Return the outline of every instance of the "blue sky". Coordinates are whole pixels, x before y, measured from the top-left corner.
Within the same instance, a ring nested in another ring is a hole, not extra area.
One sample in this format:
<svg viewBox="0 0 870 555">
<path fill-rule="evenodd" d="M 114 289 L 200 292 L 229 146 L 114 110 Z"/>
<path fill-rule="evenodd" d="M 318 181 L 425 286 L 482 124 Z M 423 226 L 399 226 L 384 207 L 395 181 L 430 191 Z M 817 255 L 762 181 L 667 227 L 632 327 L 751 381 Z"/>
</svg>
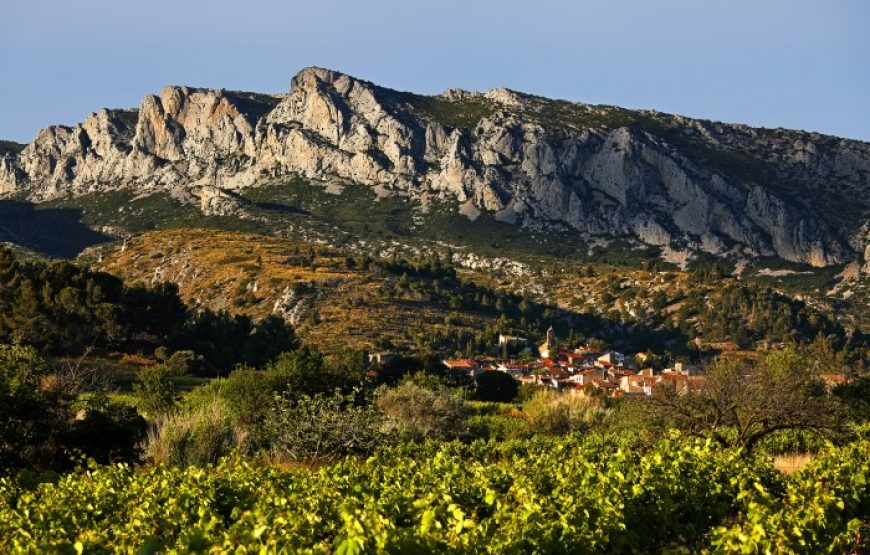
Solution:
<svg viewBox="0 0 870 555">
<path fill-rule="evenodd" d="M 101 107 L 132 107 L 167 83 L 271 92 L 287 91 L 290 77 L 303 66 L 316 65 L 340 70 L 388 87 L 434 94 L 452 86 L 479 91 L 501 86 L 552 97 L 663 111 L 758 126 L 800 128 L 870 141 L 870 0 L 733 0 L 716 2 L 701 0 L 514 1 L 444 0 L 425 2 L 382 0 L 360 1 L 168 0 L 3 0 L 0 21 L 0 138 L 29 142 L 39 128 L 53 123 L 74 124 Z"/>
</svg>

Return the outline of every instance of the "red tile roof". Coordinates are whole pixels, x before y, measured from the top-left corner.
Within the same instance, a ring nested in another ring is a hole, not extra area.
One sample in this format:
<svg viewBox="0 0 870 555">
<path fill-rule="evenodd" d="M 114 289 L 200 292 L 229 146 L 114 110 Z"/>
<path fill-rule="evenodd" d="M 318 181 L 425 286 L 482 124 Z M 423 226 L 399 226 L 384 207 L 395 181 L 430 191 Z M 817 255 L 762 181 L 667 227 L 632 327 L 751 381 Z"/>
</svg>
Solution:
<svg viewBox="0 0 870 555">
<path fill-rule="evenodd" d="M 476 361 L 469 359 L 459 359 L 457 360 L 444 360 L 443 363 L 447 366 L 451 368 L 479 368 L 480 366 Z"/>
<path fill-rule="evenodd" d="M 830 385 L 841 385 L 849 382 L 848 378 L 841 374 L 830 373 L 826 374 L 822 374 L 821 378 Z"/>
</svg>

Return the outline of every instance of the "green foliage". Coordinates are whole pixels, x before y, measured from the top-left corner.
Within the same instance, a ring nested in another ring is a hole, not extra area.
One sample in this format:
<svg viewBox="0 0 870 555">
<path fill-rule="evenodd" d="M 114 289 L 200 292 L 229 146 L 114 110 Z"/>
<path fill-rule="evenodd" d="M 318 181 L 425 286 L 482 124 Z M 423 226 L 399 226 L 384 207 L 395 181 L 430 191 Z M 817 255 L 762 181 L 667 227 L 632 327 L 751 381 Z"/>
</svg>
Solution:
<svg viewBox="0 0 870 555">
<path fill-rule="evenodd" d="M 118 278 L 107 274 L 89 271 L 67 262 L 22 262 L 6 249 L 0 249 L 0 340 L 15 340 L 52 353 L 77 353 L 94 346 L 120 348 L 145 335 L 162 341 L 185 321 L 186 310 L 174 286 L 162 285 L 151 289 L 126 287 Z"/>
<path fill-rule="evenodd" d="M 63 469 L 69 466 L 72 458 L 80 455 L 92 458 L 102 463 L 137 460 L 139 453 L 139 443 L 145 432 L 145 421 L 131 407 L 109 402 L 101 391 L 92 391 L 84 397 L 78 368 L 50 368 L 33 347 L 0 344 L 0 476 L 14 468 L 29 467 L 35 469 Z"/>
<path fill-rule="evenodd" d="M 41 380 L 46 377 L 48 370 L 46 363 L 32 347 L 16 344 L 0 344 L 0 396 L 4 401 L 3 405 L 7 406 L 17 399 L 22 399 L 40 394 L 38 390 Z"/>
<path fill-rule="evenodd" d="M 189 349 L 202 356 L 208 364 L 200 373 L 214 375 L 225 375 L 228 370 L 239 364 L 260 366 L 274 359 L 278 354 L 295 349 L 299 346 L 293 329 L 278 316 L 268 316 L 256 324 L 245 315 L 232 315 L 226 311 L 216 312 L 205 310 L 194 315 L 172 341 L 173 345 L 179 349 Z"/>
<path fill-rule="evenodd" d="M 5 140 L 0 140 L 0 157 L 8 154 L 17 155 L 24 149 L 26 145 L 19 143 L 11 141 Z"/>
<path fill-rule="evenodd" d="M 73 420 L 63 434 L 64 444 L 74 451 L 90 459 L 102 464 L 117 462 L 138 462 L 141 455 L 141 442 L 146 437 L 147 425 L 145 420 L 134 408 L 124 404 L 105 401 L 85 409 L 81 418 Z"/>
<path fill-rule="evenodd" d="M 273 314 L 266 317 L 256 325 L 244 343 L 244 359 L 246 363 L 256 367 L 260 367 L 271 361 L 281 353 L 296 349 L 299 345 L 292 327 L 288 326 L 284 319 L 279 316 Z"/>
<path fill-rule="evenodd" d="M 319 394 L 312 397 L 307 395 L 295 396 L 283 395 L 266 417 L 264 425 L 266 441 L 270 446 L 272 456 L 280 460 L 302 462 L 335 460 L 348 455 L 365 455 L 374 451 L 387 438 L 380 430 L 380 420 L 376 409 L 370 404 L 357 404 L 356 395 L 337 392 L 331 395 Z"/>
<path fill-rule="evenodd" d="M 473 129 L 484 118 L 489 117 L 495 113 L 499 107 L 497 103 L 486 98 L 470 97 L 454 100 L 438 96 L 428 96 L 409 93 L 399 93 L 401 100 L 407 103 L 415 113 L 424 118 L 441 124 L 448 127 L 456 128 Z"/>
<path fill-rule="evenodd" d="M 291 473 L 229 459 L 213 467 L 183 469 L 159 466 L 139 471 L 123 465 L 98 468 L 26 490 L 9 479 L 0 481 L 0 550 L 12 552 L 77 551 L 92 552 L 150 549 L 172 551 L 320 552 L 511 553 L 657 553 L 665 551 L 786 552 L 842 552 L 851 549 L 860 520 L 870 517 L 866 464 L 870 451 L 867 441 L 829 452 L 793 478 L 778 474 L 765 459 L 747 459 L 737 450 L 719 449 L 709 441 L 677 438 L 663 439 L 648 451 L 626 449 L 613 439 L 590 441 L 571 437 L 488 443 L 403 445 L 383 450 L 367 460 L 350 459 L 317 469 L 299 468 Z"/>
<path fill-rule="evenodd" d="M 32 348 L 14 344 L 12 345 L 0 345 L 0 470 L 20 463 L 35 455 L 52 434 L 52 426 L 46 410 L 50 402 L 40 387 L 40 383 L 47 373 L 46 364 Z"/>
<path fill-rule="evenodd" d="M 720 526 L 713 531 L 711 543 L 714 549 L 726 552 L 761 553 L 816 553 L 857 552 L 856 540 L 863 521 L 870 519 L 870 480 L 867 463 L 870 458 L 870 443 L 862 441 L 837 450 L 832 449 L 817 457 L 811 464 L 788 481 L 785 493 L 771 491 L 761 485 L 746 489 L 739 520 L 731 526 Z"/>
<path fill-rule="evenodd" d="M 243 451 L 247 445 L 246 437 L 238 431 L 224 402 L 218 397 L 214 396 L 189 410 L 165 413 L 159 418 L 149 433 L 145 453 L 151 462 L 182 467 L 215 463 L 220 458 L 234 451 Z"/>
<path fill-rule="evenodd" d="M 425 375 L 420 375 L 415 379 L 406 379 L 398 387 L 381 389 L 378 393 L 376 403 L 384 418 L 384 427 L 387 432 L 396 434 L 399 438 L 409 440 L 438 439 L 450 439 L 464 437 L 469 433 L 469 424 L 467 420 L 471 413 L 470 407 L 458 393 L 445 387 L 438 385 L 438 381 L 431 376 L 421 384 L 421 379 Z"/>
<path fill-rule="evenodd" d="M 348 392 L 361 384 L 367 367 L 363 353 L 349 351 L 334 355 L 327 361 L 318 353 L 307 348 L 281 354 L 265 370 L 273 375 L 272 379 L 282 384 L 282 390 L 288 390 L 297 395 L 312 395 L 331 393 L 336 390 Z"/>
<path fill-rule="evenodd" d="M 225 402 L 225 408 L 235 424 L 255 441 L 264 442 L 262 424 L 274 407 L 276 397 L 283 396 L 289 398 L 330 394 L 336 391 L 349 392 L 361 384 L 367 367 L 363 353 L 349 351 L 333 356 L 328 362 L 318 353 L 307 348 L 281 354 L 271 363 L 260 369 L 245 366 L 237 368 L 225 379 L 215 381 L 208 385 L 203 394 L 207 402 L 213 394 Z"/>
<path fill-rule="evenodd" d="M 137 407 L 149 416 L 156 417 L 172 410 L 175 406 L 179 396 L 179 391 L 172 379 L 178 375 L 173 368 L 165 364 L 160 364 L 155 366 L 145 367 L 139 371 L 138 380 L 133 386 L 137 396 Z"/>
<path fill-rule="evenodd" d="M 849 383 L 841 385 L 835 388 L 834 393 L 843 403 L 846 407 L 853 419 L 864 422 L 870 421 L 870 375 L 866 375 L 858 377 Z"/>
<path fill-rule="evenodd" d="M 668 425 L 679 428 L 691 433 L 714 438 L 721 443 L 752 450 L 768 436 L 786 430 L 810 430 L 829 435 L 841 432 L 845 423 L 842 408 L 813 371 L 808 360 L 797 351 L 789 348 L 770 353 L 761 361 L 753 362 L 725 359 L 717 360 L 707 368 L 703 378 L 703 387 L 699 389 L 685 389 L 686 384 L 679 385 L 677 381 L 666 381 L 656 386 L 648 406 L 653 416 L 663 419 Z"/>
<path fill-rule="evenodd" d="M 259 366 L 281 353 L 299 347 L 294 330 L 279 317 L 270 316 L 255 324 L 247 317 L 204 311 L 193 314 L 182 301 L 175 284 L 159 284 L 149 288 L 127 286 L 120 279 L 105 273 L 93 272 L 65 261 L 47 262 L 23 262 L 6 249 L 0 249 L 0 341 L 12 340 L 31 345 L 48 354 L 72 354 L 84 352 L 92 348 L 126 350 L 156 349 L 195 352 L 183 355 L 188 358 L 186 371 L 202 373 L 207 369 L 210 375 L 223 374 L 239 362 Z"/>
<path fill-rule="evenodd" d="M 676 312 L 676 320 L 683 333 L 690 337 L 699 336 L 708 341 L 732 341 L 744 348 L 753 348 L 756 341 L 765 340 L 777 342 L 809 341 L 820 335 L 833 335 L 843 338 L 847 337 L 845 331 L 832 317 L 806 305 L 803 301 L 795 300 L 775 291 L 738 282 L 717 280 L 717 286 L 709 291 L 705 288 L 695 289 L 681 301 L 680 309 Z M 697 279 L 704 280 L 704 274 L 695 274 Z"/>
<path fill-rule="evenodd" d="M 589 429 L 604 417 L 604 403 L 600 399 L 593 397 L 567 394 L 554 391 L 548 388 L 540 388 L 529 401 L 524 403 L 522 409 L 531 430 L 537 433 L 552 435 L 557 435 L 585 431 Z"/>
</svg>

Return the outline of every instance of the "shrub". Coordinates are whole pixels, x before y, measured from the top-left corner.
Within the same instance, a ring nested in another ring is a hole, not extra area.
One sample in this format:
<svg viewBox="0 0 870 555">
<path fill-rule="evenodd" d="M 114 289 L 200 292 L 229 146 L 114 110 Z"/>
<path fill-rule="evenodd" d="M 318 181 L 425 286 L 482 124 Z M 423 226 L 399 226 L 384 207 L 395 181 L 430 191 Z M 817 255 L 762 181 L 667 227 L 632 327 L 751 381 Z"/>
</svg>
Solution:
<svg viewBox="0 0 870 555">
<path fill-rule="evenodd" d="M 406 380 L 394 389 L 380 389 L 376 402 L 378 407 L 384 416 L 384 431 L 398 434 L 402 439 L 419 440 L 428 438 L 437 439 L 452 439 L 464 437 L 470 432 L 468 419 L 471 414 L 471 408 L 460 395 L 444 387 L 430 388 L 419 385 L 412 380 Z"/>
<path fill-rule="evenodd" d="M 121 462 L 138 462 L 141 454 L 141 443 L 147 431 L 147 423 L 134 408 L 123 404 L 108 402 L 86 410 L 83 418 L 74 421 L 67 432 L 66 443 L 86 456 L 102 464 Z"/>
<path fill-rule="evenodd" d="M 198 466 L 215 463 L 222 457 L 235 450 L 245 450 L 247 445 L 246 437 L 237 430 L 223 401 L 216 396 L 210 401 L 188 411 L 181 411 L 164 414 L 149 432 L 146 448 L 146 457 L 156 463 L 183 467 L 190 466 Z"/>
<path fill-rule="evenodd" d="M 339 357 L 327 364 L 321 355 L 308 349 L 303 348 L 297 351 L 283 353 L 276 358 L 274 362 L 265 368 L 268 378 L 271 383 L 280 385 L 279 391 L 288 390 L 295 394 L 313 396 L 319 394 L 329 394 L 337 389 L 346 393 L 359 385 L 364 377 L 364 368 L 355 364 L 356 358 L 351 355 Z"/>
<path fill-rule="evenodd" d="M 236 423 L 250 430 L 263 420 L 267 412 L 274 404 L 276 394 L 283 392 L 286 388 L 286 384 L 282 384 L 273 373 L 246 368 L 240 368 L 233 371 L 227 379 L 217 382 L 217 392 L 225 402 L 226 407 Z"/>
<path fill-rule="evenodd" d="M 34 458 L 43 445 L 49 440 L 53 427 L 50 403 L 45 394 L 40 388 L 40 383 L 47 375 L 47 368 L 45 362 L 32 348 L 16 344 L 0 346 L 0 469 L 20 464 Z"/>
<path fill-rule="evenodd" d="M 488 371 L 478 375 L 475 380 L 477 388 L 476 391 L 476 398 L 483 401 L 504 402 L 509 402 L 515 399 L 519 391 L 518 383 L 513 377 L 506 373 L 497 371 Z"/>
<path fill-rule="evenodd" d="M 271 447 L 272 455 L 279 459 L 295 461 L 328 461 L 352 454 L 363 455 L 372 453 L 385 439 L 379 425 L 380 421 L 377 410 L 370 404 L 356 404 L 353 393 L 346 395 L 339 392 L 329 395 L 302 396 L 296 397 L 285 395 L 279 398 L 274 410 L 268 415 L 264 423 L 265 436 Z"/>
<path fill-rule="evenodd" d="M 586 430 L 596 423 L 600 421 L 604 414 L 604 404 L 600 399 L 592 397 L 563 394 L 549 389 L 542 389 L 533 395 L 531 399 L 523 405 L 523 411 L 526 416 L 530 429 L 538 433 L 556 435 Z"/>
<path fill-rule="evenodd" d="M 478 414 L 469 419 L 469 423 L 472 433 L 477 438 L 484 439 L 507 440 L 518 439 L 527 437 L 531 435 L 528 423 L 523 419 L 516 416 L 505 414 Z"/>
<path fill-rule="evenodd" d="M 173 369 L 165 364 L 161 364 L 143 368 L 139 371 L 138 382 L 133 385 L 137 395 L 137 404 L 140 410 L 149 416 L 156 417 L 171 410 L 175 406 L 178 396 L 177 388 L 171 379 L 176 375 Z"/>
</svg>

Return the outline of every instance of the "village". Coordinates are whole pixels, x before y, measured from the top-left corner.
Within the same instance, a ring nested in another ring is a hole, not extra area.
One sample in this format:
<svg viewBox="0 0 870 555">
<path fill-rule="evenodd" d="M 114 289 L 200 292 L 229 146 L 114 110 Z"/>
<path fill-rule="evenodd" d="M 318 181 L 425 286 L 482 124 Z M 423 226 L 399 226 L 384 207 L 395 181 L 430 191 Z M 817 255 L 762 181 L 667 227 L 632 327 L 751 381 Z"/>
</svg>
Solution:
<svg viewBox="0 0 870 555">
<path fill-rule="evenodd" d="M 651 396 L 656 385 L 665 384 L 673 387 L 678 394 L 702 390 L 705 378 L 697 368 L 682 362 L 674 362 L 672 366 L 657 371 L 644 363 L 648 362 L 651 355 L 647 353 L 639 353 L 628 359 L 624 353 L 615 350 L 585 345 L 571 349 L 560 348 L 554 331 L 551 326 L 547 332 L 545 341 L 536 347 L 538 356 L 532 360 L 521 361 L 504 356 L 490 360 L 480 360 L 467 358 L 441 360 L 446 368 L 475 378 L 483 372 L 502 372 L 511 376 L 520 383 L 552 388 L 572 395 L 592 395 L 612 397 Z M 499 353 L 505 354 L 522 349 L 526 353 L 530 352 L 527 338 L 500 334 L 498 341 Z M 824 373 L 819 376 L 829 389 L 849 382 L 847 375 L 836 373 Z M 782 346 L 767 346 L 766 351 Z"/>
<path fill-rule="evenodd" d="M 693 368 L 679 361 L 657 373 L 650 367 L 640 367 L 647 357 L 643 352 L 627 362 L 625 354 L 614 350 L 585 346 L 572 349 L 561 349 L 552 326 L 547 332 L 545 341 L 537 347 L 538 356 L 535 360 L 521 362 L 505 357 L 501 360 L 483 361 L 472 359 L 447 359 L 442 361 L 447 369 L 468 374 L 473 378 L 484 372 L 495 371 L 506 373 L 521 383 L 553 388 L 574 395 L 601 395 L 613 397 L 652 395 L 654 387 L 663 382 L 672 384 L 678 393 L 698 390 L 703 387 L 704 378 Z M 527 347 L 528 342 L 525 338 L 501 334 L 499 338 L 499 352 L 506 353 Z"/>
</svg>

